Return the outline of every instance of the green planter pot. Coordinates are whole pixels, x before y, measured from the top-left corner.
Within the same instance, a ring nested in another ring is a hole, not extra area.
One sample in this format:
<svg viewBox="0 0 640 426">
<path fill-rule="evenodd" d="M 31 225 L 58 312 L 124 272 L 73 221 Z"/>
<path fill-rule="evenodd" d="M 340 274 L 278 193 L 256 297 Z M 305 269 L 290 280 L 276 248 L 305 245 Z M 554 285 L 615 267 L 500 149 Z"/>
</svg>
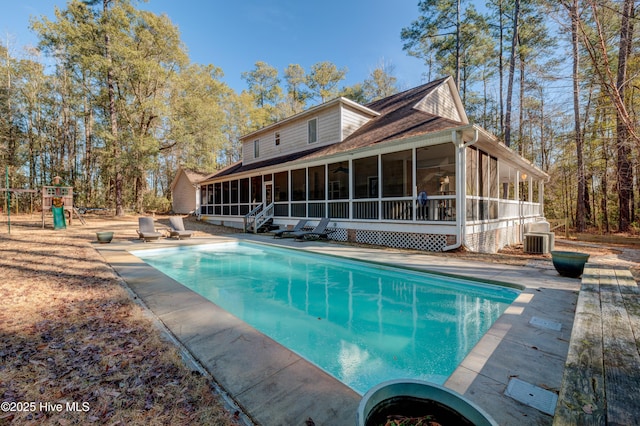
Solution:
<svg viewBox="0 0 640 426">
<path fill-rule="evenodd" d="M 384 382 L 370 389 L 363 397 L 358 408 L 356 419 L 356 426 L 377 426 L 386 424 L 388 415 L 400 415 L 408 417 L 422 417 L 431 414 L 440 424 L 462 426 L 468 425 L 483 426 L 499 426 L 492 418 L 478 406 L 461 395 L 440 385 L 418 380 L 402 379 Z"/>
<path fill-rule="evenodd" d="M 103 244 L 112 242 L 113 236 L 114 232 L 109 232 L 105 231 L 103 232 L 97 232 L 96 235 L 98 242 Z"/>
<path fill-rule="evenodd" d="M 584 270 L 584 267 L 589 258 L 589 254 L 577 252 L 563 251 L 551 251 L 552 259 L 554 267 L 560 275 L 573 278 L 577 278 L 581 276 Z"/>
</svg>

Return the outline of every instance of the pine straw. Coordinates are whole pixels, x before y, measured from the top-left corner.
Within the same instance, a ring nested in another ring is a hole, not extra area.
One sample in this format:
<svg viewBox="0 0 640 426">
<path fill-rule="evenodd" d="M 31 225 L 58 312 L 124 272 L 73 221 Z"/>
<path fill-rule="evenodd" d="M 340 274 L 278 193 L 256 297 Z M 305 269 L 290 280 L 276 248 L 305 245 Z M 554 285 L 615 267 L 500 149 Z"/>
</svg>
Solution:
<svg viewBox="0 0 640 426">
<path fill-rule="evenodd" d="M 142 308 L 133 302 L 111 269 L 94 249 L 90 239 L 78 234 L 75 225 L 64 231 L 15 226 L 9 237 L 4 229 L 0 230 L 0 395 L 3 402 L 35 402 L 37 409 L 20 412 L 0 411 L 0 425 L 11 424 L 67 425 L 92 423 L 114 425 L 143 424 L 147 425 L 182 424 L 238 425 L 230 413 L 224 409 L 207 379 L 186 367 L 176 347 L 161 337 L 161 333 L 145 315 Z M 61 412 L 40 408 L 40 403 L 64 404 Z M 66 402 L 75 403 L 85 411 L 66 411 Z"/>
</svg>

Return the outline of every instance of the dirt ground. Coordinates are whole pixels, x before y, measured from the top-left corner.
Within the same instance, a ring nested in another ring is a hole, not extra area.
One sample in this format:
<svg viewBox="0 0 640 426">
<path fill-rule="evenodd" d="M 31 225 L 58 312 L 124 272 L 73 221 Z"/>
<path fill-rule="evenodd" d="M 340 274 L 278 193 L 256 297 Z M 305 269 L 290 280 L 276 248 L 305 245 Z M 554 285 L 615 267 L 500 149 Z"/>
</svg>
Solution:
<svg viewBox="0 0 640 426">
<path fill-rule="evenodd" d="M 54 231 L 50 223 L 42 230 L 40 217 L 14 217 L 9 235 L 5 217 L 0 216 L 0 391 L 1 402 L 0 425 L 60 425 L 83 424 L 130 425 L 176 425 L 181 424 L 235 425 L 240 423 L 221 404 L 208 379 L 186 367 L 177 348 L 165 339 L 140 306 L 135 303 L 119 279 L 94 248 L 96 231 L 106 226 L 131 230 L 131 237 L 135 236 L 135 217 L 122 221 L 109 218 L 89 218 L 86 227 L 75 221 L 65 230 Z"/>
<path fill-rule="evenodd" d="M 97 252 L 95 231 L 115 230 L 115 239 L 136 239 L 137 216 L 118 218 L 106 215 L 85 215 L 86 225 L 82 225 L 74 216 L 73 224 L 62 230 L 53 230 L 50 216 L 42 230 L 40 215 L 11 216 L 10 234 L 6 216 L 0 216 L 0 359 L 0 394 L 3 405 L 0 414 L 0 425 L 16 424 L 63 425 L 92 423 L 113 425 L 146 424 L 185 424 L 236 425 L 240 422 L 225 408 L 209 379 L 186 366 L 177 348 L 165 339 L 153 322 L 135 302 L 119 278 Z M 550 262 L 550 255 L 525 255 L 521 246 L 508 248 L 497 254 L 478 254 L 461 250 L 436 255 L 464 257 L 471 260 L 526 265 L 533 260 Z M 187 217 L 186 226 L 200 236 L 238 232 L 231 229 L 202 223 Z M 621 248 L 598 245 L 580 247 L 580 251 L 589 253 L 595 258 L 615 255 Z M 575 250 L 575 245 L 557 239 L 556 250 Z M 168 216 L 156 216 L 156 224 L 168 226 Z"/>
</svg>

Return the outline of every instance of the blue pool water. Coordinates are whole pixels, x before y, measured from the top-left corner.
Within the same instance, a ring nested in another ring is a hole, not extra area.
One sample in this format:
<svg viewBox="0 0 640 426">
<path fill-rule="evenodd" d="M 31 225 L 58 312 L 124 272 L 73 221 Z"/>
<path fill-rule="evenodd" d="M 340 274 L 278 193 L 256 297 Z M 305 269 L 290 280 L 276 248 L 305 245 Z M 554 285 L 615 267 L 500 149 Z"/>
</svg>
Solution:
<svg viewBox="0 0 640 426">
<path fill-rule="evenodd" d="M 415 378 L 442 384 L 493 323 L 515 299 L 520 292 L 514 289 L 321 255 L 242 242 L 235 242 L 166 249 L 139 250 L 132 253 L 149 264 L 193 290 L 323 369 L 358 392 L 363 393 L 382 381 L 398 378 Z"/>
</svg>

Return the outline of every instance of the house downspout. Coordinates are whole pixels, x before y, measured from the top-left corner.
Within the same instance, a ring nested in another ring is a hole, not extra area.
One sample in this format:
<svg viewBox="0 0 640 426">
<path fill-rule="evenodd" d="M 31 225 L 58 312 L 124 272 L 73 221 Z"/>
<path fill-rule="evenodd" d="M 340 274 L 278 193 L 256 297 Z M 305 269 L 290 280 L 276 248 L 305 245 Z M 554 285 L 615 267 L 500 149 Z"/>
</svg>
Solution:
<svg viewBox="0 0 640 426">
<path fill-rule="evenodd" d="M 466 148 L 476 143 L 479 138 L 479 130 L 474 126 L 474 137 L 472 141 L 465 142 L 457 130 L 452 131 L 452 140 L 456 147 L 456 176 L 460 178 L 456 178 L 456 193 L 457 201 L 456 228 L 457 230 L 456 243 L 443 247 L 442 251 L 448 251 L 456 249 L 462 246 L 465 237 L 466 219 L 466 195 L 465 191 L 466 179 Z"/>
</svg>

